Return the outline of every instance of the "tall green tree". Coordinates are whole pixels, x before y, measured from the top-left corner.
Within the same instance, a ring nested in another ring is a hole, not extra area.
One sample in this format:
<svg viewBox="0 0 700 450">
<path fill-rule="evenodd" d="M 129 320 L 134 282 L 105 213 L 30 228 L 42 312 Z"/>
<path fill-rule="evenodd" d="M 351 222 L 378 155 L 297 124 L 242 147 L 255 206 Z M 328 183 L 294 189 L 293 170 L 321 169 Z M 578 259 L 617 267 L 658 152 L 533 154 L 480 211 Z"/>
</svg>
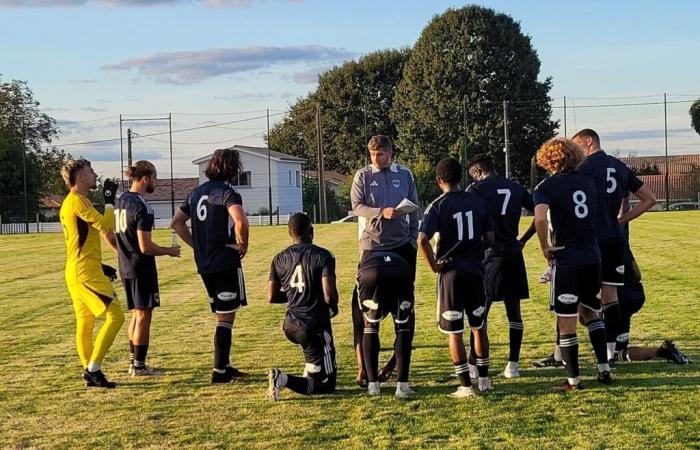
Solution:
<svg viewBox="0 0 700 450">
<path fill-rule="evenodd" d="M 523 34 L 518 23 L 509 16 L 480 6 L 469 6 L 457 9 L 451 9 L 433 19 L 424 30 L 411 52 L 397 90 L 392 115 L 398 129 L 398 144 L 410 158 L 424 154 L 432 165 L 446 155 L 463 156 L 465 146 L 469 153 L 489 153 L 503 170 L 503 99 L 509 102 L 509 122 L 512 171 L 516 177 L 526 179 L 529 175 L 531 158 L 540 143 L 553 136 L 557 123 L 551 120 L 550 91 L 551 79 L 539 80 L 540 62 L 529 37 Z"/>
<path fill-rule="evenodd" d="M 55 193 L 65 193 L 66 189 L 60 177 L 60 168 L 70 155 L 59 149 L 49 145 L 59 132 L 55 120 L 41 111 L 39 102 L 34 99 L 33 93 L 26 82 L 17 80 L 6 82 L 0 81 L 0 196 L 7 197 L 21 196 L 24 191 L 24 174 L 26 170 L 27 197 L 30 213 L 36 212 L 41 195 Z"/>
<path fill-rule="evenodd" d="M 385 50 L 371 53 L 355 61 L 349 61 L 322 74 L 316 91 L 297 101 L 286 118 L 270 131 L 269 141 L 273 149 L 305 158 L 309 169 L 317 166 L 316 147 L 316 134 L 314 122 L 316 104 L 320 104 L 323 135 L 324 160 L 326 169 L 333 170 L 343 173 L 350 173 L 367 163 L 366 143 L 371 135 L 379 133 L 387 135 L 393 139 L 397 136 L 396 127 L 391 118 L 389 112 L 393 106 L 395 89 L 400 79 L 409 51 L 405 50 Z"/>
<path fill-rule="evenodd" d="M 699 99 L 693 103 L 689 109 L 689 113 L 691 117 L 691 124 L 695 131 L 700 135 L 700 99 Z"/>
</svg>

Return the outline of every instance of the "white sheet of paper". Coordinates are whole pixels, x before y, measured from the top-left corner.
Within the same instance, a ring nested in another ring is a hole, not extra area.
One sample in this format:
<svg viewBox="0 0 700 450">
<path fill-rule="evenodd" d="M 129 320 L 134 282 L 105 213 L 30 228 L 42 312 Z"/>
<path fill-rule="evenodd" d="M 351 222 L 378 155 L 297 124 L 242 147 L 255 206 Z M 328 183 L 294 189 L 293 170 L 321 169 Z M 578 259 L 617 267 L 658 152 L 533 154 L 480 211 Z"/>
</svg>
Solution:
<svg viewBox="0 0 700 450">
<path fill-rule="evenodd" d="M 418 206 L 408 199 L 406 198 L 405 198 L 393 209 L 397 212 L 401 214 L 409 214 L 417 210 Z"/>
</svg>

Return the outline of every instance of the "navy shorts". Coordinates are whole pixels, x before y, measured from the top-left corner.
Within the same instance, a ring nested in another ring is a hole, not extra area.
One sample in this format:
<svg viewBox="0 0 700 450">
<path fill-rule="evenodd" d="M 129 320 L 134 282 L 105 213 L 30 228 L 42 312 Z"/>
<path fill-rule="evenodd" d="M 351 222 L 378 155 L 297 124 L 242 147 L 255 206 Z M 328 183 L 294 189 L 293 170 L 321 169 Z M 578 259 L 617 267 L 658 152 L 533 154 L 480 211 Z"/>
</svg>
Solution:
<svg viewBox="0 0 700 450">
<path fill-rule="evenodd" d="M 600 312 L 601 304 L 598 296 L 601 272 L 598 263 L 569 267 L 553 266 L 552 271 L 550 308 L 559 316 L 566 317 L 577 317 L 579 304 L 595 312 Z"/>
<path fill-rule="evenodd" d="M 135 310 L 152 309 L 160 306 L 158 280 L 156 276 L 138 278 L 123 278 L 122 281 L 125 291 L 128 310 Z"/>
<path fill-rule="evenodd" d="M 204 273 L 200 274 L 208 294 L 212 313 L 223 314 L 236 312 L 240 308 L 247 305 L 245 287 L 242 268 L 238 268 L 214 273 Z"/>
<path fill-rule="evenodd" d="M 470 272 L 459 270 L 448 270 L 438 274 L 437 289 L 437 321 L 439 330 L 447 334 L 462 333 L 464 329 L 464 319 L 465 315 L 471 328 L 482 328 L 487 315 L 486 300 L 483 278 L 479 275 Z"/>
</svg>

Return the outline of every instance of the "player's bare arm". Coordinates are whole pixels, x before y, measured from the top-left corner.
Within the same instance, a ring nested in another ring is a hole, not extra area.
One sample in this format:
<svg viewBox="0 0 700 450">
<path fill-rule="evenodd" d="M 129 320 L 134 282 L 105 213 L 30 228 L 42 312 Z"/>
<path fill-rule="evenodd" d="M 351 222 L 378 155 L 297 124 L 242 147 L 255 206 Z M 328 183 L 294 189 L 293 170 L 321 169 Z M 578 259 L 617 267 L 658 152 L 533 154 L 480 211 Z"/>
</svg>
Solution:
<svg viewBox="0 0 700 450">
<path fill-rule="evenodd" d="M 118 252 L 117 241 L 116 243 L 116 238 L 113 231 L 109 230 L 111 231 L 102 231 L 101 236 L 106 243 L 111 247 L 114 252 Z"/>
<path fill-rule="evenodd" d="M 543 255 L 549 264 L 551 264 L 553 253 L 558 250 L 560 250 L 564 247 L 554 247 L 550 245 L 548 237 L 549 223 L 547 217 L 547 213 L 549 209 L 549 206 L 545 204 L 538 204 L 535 208 L 535 217 L 534 222 Z"/>
<path fill-rule="evenodd" d="M 633 220 L 641 215 L 655 205 L 656 201 L 656 197 L 646 185 L 643 185 L 634 193 L 640 200 L 634 207 L 619 218 L 619 223 L 624 224 Z"/>
<path fill-rule="evenodd" d="M 193 239 L 191 231 L 188 226 L 186 222 L 191 218 L 179 208 L 175 213 L 175 215 L 171 222 L 171 227 L 183 241 L 191 247 L 193 247 Z"/>
<path fill-rule="evenodd" d="M 434 252 L 432 247 L 430 244 L 430 240 L 426 234 L 422 232 L 419 232 L 417 241 L 419 250 L 430 267 L 433 272 L 436 273 L 440 271 L 441 266 L 436 260 Z"/>
<path fill-rule="evenodd" d="M 163 247 L 156 244 L 152 241 L 152 233 L 148 231 L 137 230 L 137 235 L 140 251 L 147 255 L 157 256 L 166 255 L 173 257 L 179 257 L 181 252 L 180 246 L 170 247 Z"/>
<path fill-rule="evenodd" d="M 282 304 L 287 303 L 288 300 L 285 294 L 281 289 L 280 281 L 273 280 L 269 280 L 268 285 L 267 294 L 268 302 L 272 304 Z"/>
<path fill-rule="evenodd" d="M 236 244 L 230 246 L 240 252 L 240 257 L 243 258 L 247 252 L 249 237 L 249 222 L 241 205 L 233 205 L 228 208 L 229 214 L 234 221 L 235 225 Z"/>
<path fill-rule="evenodd" d="M 339 296 L 336 284 L 336 276 L 323 276 L 322 279 L 322 285 L 324 296 L 325 301 L 334 311 L 337 315 L 338 300 Z"/>
</svg>

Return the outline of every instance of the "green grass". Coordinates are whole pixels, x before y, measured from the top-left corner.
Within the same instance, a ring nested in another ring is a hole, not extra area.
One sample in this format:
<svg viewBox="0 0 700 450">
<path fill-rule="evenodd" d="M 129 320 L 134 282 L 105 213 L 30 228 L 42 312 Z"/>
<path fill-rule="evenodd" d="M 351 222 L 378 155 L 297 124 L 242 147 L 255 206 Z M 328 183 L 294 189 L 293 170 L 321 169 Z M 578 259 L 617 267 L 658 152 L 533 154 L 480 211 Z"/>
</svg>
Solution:
<svg viewBox="0 0 700 450">
<path fill-rule="evenodd" d="M 444 336 L 435 329 L 434 278 L 420 262 L 417 281 L 417 330 L 410 378 L 419 393 L 415 400 L 397 401 L 388 385 L 380 398 L 369 398 L 354 386 L 355 367 L 348 304 L 357 261 L 356 230 L 353 224 L 316 226 L 317 243 L 331 249 L 337 257 L 342 311 L 333 324 L 340 370 L 338 393 L 309 399 L 284 390 L 281 403 L 266 400 L 266 369 L 275 365 L 296 374 L 303 368 L 302 354 L 281 333 L 284 306 L 266 304 L 264 295 L 271 257 L 288 243 L 285 227 L 256 227 L 252 229 L 250 252 L 243 263 L 250 305 L 240 313 L 235 326 L 233 356 L 235 365 L 254 374 L 248 383 L 214 387 L 209 384 L 214 323 L 189 250 L 179 259 L 159 259 L 162 307 L 155 311 L 150 354 L 151 365 L 168 370 L 165 377 L 133 380 L 126 375 L 126 325 L 105 360 L 105 372 L 120 384 L 115 391 L 82 388 L 79 362 L 74 346 L 74 318 L 63 280 L 64 247 L 61 234 L 0 236 L 0 370 L 0 447 L 87 448 L 151 447 L 232 448 L 297 448 L 311 446 L 346 448 L 434 447 L 445 448 L 689 448 L 700 442 L 700 364 L 677 366 L 660 361 L 626 364 L 617 370 L 613 387 L 602 387 L 593 382 L 593 361 L 584 330 L 580 328 L 583 377 L 588 389 L 571 395 L 552 394 L 551 387 L 563 377 L 561 370 L 533 371 L 528 362 L 551 352 L 555 321 L 548 311 L 546 287 L 536 282 L 544 264 L 534 241 L 525 248 L 532 299 L 524 303 L 525 337 L 522 354 L 523 378 L 515 380 L 496 379 L 494 393 L 464 402 L 445 397 L 455 386 Z M 634 222 L 632 245 L 643 272 L 648 301 L 633 323 L 632 343 L 657 346 L 664 337 L 674 339 L 681 348 L 700 362 L 700 296 L 698 292 L 700 265 L 699 213 L 651 213 Z M 502 306 L 495 306 L 490 318 L 492 373 L 502 369 L 507 359 L 507 323 Z M 385 347 L 393 342 L 390 323 L 384 323 L 381 339 Z M 169 243 L 166 230 L 156 232 L 156 240 Z M 105 251 L 107 261 L 116 264 L 113 253 Z M 120 283 L 116 290 L 124 301 Z"/>
</svg>

